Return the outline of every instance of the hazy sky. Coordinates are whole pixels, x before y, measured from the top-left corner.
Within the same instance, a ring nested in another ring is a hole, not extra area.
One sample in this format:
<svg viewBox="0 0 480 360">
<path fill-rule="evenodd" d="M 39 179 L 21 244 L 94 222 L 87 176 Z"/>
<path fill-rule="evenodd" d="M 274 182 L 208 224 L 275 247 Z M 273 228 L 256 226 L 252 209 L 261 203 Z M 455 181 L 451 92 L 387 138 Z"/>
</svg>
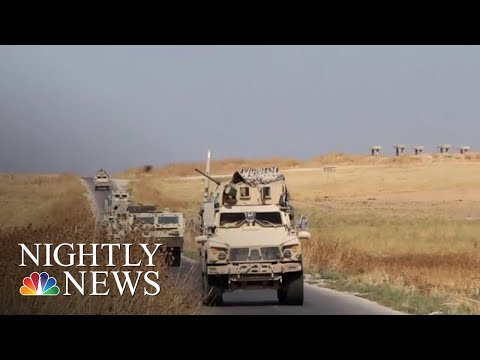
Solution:
<svg viewBox="0 0 480 360">
<path fill-rule="evenodd" d="M 424 144 L 429 152 L 439 143 L 466 144 L 480 149 L 480 47 L 476 46 L 0 46 L 0 172 L 48 172 L 71 171 L 88 175 L 101 167 L 114 171 L 146 164 L 160 165 L 171 162 L 203 160 L 209 147 L 215 158 L 282 156 L 305 159 L 331 151 L 366 153 L 370 144 L 382 144 L 386 153 L 393 154 L 394 143 Z"/>
</svg>

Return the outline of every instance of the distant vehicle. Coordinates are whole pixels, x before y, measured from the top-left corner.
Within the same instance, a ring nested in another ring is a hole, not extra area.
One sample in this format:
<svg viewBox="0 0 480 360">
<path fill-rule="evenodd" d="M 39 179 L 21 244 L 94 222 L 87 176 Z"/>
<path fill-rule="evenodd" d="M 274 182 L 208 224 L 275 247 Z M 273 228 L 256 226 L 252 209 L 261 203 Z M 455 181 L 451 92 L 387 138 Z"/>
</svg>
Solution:
<svg viewBox="0 0 480 360">
<path fill-rule="evenodd" d="M 209 177 L 210 157 L 209 152 L 206 174 L 201 173 L 207 178 L 205 186 L 204 202 L 200 212 L 202 223 L 203 235 L 197 236 L 195 241 L 201 246 L 200 253 L 202 268 L 203 297 L 205 305 L 221 305 L 223 301 L 223 292 L 241 289 L 269 288 L 277 290 L 277 296 L 280 303 L 290 305 L 303 305 L 304 293 L 302 253 L 302 241 L 310 238 L 307 216 L 302 215 L 296 224 L 284 176 L 276 168 L 242 169 L 234 173 L 230 181 L 219 182 Z M 214 181 L 218 186 L 213 192 L 209 192 L 209 180 Z"/>
<path fill-rule="evenodd" d="M 94 180 L 94 184 L 95 188 L 96 191 L 100 189 L 106 190 L 110 190 L 110 179 L 108 174 L 105 170 L 101 169 L 96 173 Z"/>
</svg>

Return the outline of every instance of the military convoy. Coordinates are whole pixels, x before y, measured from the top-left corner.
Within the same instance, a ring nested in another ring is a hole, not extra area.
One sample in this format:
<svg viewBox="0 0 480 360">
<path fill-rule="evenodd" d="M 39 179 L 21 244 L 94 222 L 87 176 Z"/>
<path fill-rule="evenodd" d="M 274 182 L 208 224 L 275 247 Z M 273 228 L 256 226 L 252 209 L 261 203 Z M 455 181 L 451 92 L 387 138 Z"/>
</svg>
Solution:
<svg viewBox="0 0 480 360">
<path fill-rule="evenodd" d="M 206 174 L 195 169 L 206 177 L 205 184 L 204 201 L 200 211 L 202 234 L 194 238 L 200 247 L 204 304 L 209 305 L 222 305 L 224 292 L 239 289 L 269 288 L 276 289 L 279 303 L 290 305 L 302 305 L 304 296 L 302 252 L 302 241 L 310 238 L 307 216 L 302 215 L 296 224 L 294 213 L 284 175 L 277 168 L 241 169 L 235 172 L 230 180 L 219 182 L 210 177 L 210 152 L 208 156 Z M 218 187 L 211 193 L 209 189 L 209 181 L 214 181 Z"/>
<path fill-rule="evenodd" d="M 110 181 L 108 173 L 103 169 L 100 169 L 96 174 L 94 178 L 94 186 L 96 191 L 100 189 L 105 190 L 110 190 Z"/>
<path fill-rule="evenodd" d="M 162 249 L 167 252 L 167 260 L 171 266 L 180 266 L 181 262 L 181 254 L 183 249 L 185 221 L 182 213 L 168 210 L 170 209 L 159 210 L 156 206 L 152 205 L 134 204 L 133 200 L 128 192 L 124 191 L 114 190 L 107 200 L 105 200 L 105 213 L 104 224 L 109 235 L 116 240 L 122 240 L 130 233 L 136 232 L 141 236 L 144 241 L 158 243 L 162 244 Z"/>
<path fill-rule="evenodd" d="M 254 169 L 250 168 L 238 169 L 229 180 L 219 182 L 210 176 L 210 153 L 209 151 L 205 173 L 195 169 L 205 177 L 204 200 L 199 213 L 201 234 L 195 238 L 200 247 L 200 254 L 204 304 L 211 306 L 223 304 L 223 293 L 242 289 L 275 289 L 280 303 L 288 305 L 303 305 L 304 293 L 302 250 L 302 242 L 310 238 L 307 216 L 303 215 L 296 219 L 285 177 L 276 167 Z M 162 242 L 162 248 L 170 254 L 167 258 L 172 266 L 180 266 L 184 242 L 185 220 L 182 213 L 166 209 L 162 210 L 153 205 L 135 204 L 128 192 L 114 190 L 105 204 L 105 224 L 109 233 L 116 239 L 123 239 L 131 232 L 137 232 L 147 242 Z M 218 186 L 210 192 L 210 181 Z"/>
</svg>

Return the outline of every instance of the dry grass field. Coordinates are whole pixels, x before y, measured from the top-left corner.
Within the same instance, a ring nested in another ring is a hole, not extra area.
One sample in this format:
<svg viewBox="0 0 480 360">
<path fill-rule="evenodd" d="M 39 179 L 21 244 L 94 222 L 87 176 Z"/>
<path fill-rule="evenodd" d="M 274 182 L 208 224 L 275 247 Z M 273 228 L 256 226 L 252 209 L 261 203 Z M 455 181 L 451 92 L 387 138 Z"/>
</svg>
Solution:
<svg viewBox="0 0 480 360">
<path fill-rule="evenodd" d="M 19 292 L 24 277 L 35 271 L 39 272 L 46 271 L 57 279 L 62 295 L 65 285 L 63 271 L 68 270 L 73 273 L 80 268 L 45 267 L 32 265 L 20 267 L 20 242 L 31 246 L 36 243 L 47 243 L 58 244 L 66 242 L 76 244 L 104 243 L 105 237 L 95 226 L 83 184 L 77 176 L 66 175 L 0 175 L 0 203 L 4 206 L 0 210 L 0 242 L 2 250 L 0 254 L 0 314 L 189 314 L 196 313 L 200 305 L 199 293 L 193 289 L 188 275 L 178 280 L 163 266 L 153 269 L 160 272 L 161 293 L 156 296 L 144 296 L 142 287 L 132 297 L 128 292 L 121 297 L 115 286 L 111 286 L 111 293 L 107 296 L 84 296 L 72 292 L 72 296 L 52 296 L 22 297 Z M 87 271 L 109 271 L 114 270 L 129 271 L 149 271 L 153 268 L 140 267 L 115 269 L 106 266 L 106 260 L 102 257 L 99 261 L 99 267 L 86 267 L 80 269 Z M 131 255 L 134 261 L 142 259 L 143 253 L 138 253 L 138 247 L 132 246 L 134 250 Z M 121 253 L 115 256 L 115 263 L 122 264 L 124 260 Z M 87 293 L 91 293 L 92 281 L 90 277 L 86 281 Z M 66 260 L 67 253 L 60 253 L 62 261 Z M 133 238 L 128 241 L 133 244 L 139 243 L 137 239 Z M 114 282 L 110 274 L 110 285 Z"/>
<path fill-rule="evenodd" d="M 0 229 L 4 230 L 16 226 L 22 227 L 31 224 L 33 226 L 62 224 L 70 218 L 75 217 L 89 208 L 85 196 L 85 189 L 77 177 L 71 174 L 31 175 L 7 174 L 0 174 L 0 213 Z"/>
<path fill-rule="evenodd" d="M 285 173 L 297 214 L 309 214 L 312 238 L 305 246 L 305 261 L 309 271 L 330 281 L 331 286 L 357 292 L 395 308 L 414 313 L 441 311 L 445 313 L 479 313 L 480 303 L 480 155 L 472 153 L 465 155 L 455 154 L 388 157 L 353 156 L 345 154 L 331 154 L 305 161 L 274 159 L 262 161 L 224 160 L 212 163 L 212 174 L 225 175 L 242 166 L 279 166 Z M 203 181 L 193 169 L 205 167 L 201 164 L 182 164 L 178 166 L 171 165 L 145 173 L 140 168 L 123 173 L 126 178 L 137 179 L 130 184 L 133 195 L 139 201 L 150 202 L 184 211 L 189 217 L 197 214 L 202 199 Z M 336 166 L 335 171 L 323 171 L 325 165 Z"/>
</svg>

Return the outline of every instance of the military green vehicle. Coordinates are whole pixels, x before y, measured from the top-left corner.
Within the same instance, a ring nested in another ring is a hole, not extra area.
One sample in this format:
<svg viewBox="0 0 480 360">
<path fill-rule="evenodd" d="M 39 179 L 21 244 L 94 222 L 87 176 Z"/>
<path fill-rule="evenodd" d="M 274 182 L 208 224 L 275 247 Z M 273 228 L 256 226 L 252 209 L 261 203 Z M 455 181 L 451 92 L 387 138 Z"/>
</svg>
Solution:
<svg viewBox="0 0 480 360">
<path fill-rule="evenodd" d="M 94 186 L 96 191 L 101 189 L 104 190 L 110 190 L 110 179 L 108 174 L 105 170 L 101 169 L 96 173 L 96 174 L 94 178 Z"/>
<path fill-rule="evenodd" d="M 206 176 L 204 202 L 200 212 L 203 234 L 195 238 L 200 247 L 200 254 L 202 266 L 202 278 L 204 301 L 206 305 L 222 305 L 224 293 L 241 289 L 252 289 L 265 288 L 276 289 L 279 303 L 290 305 L 303 305 L 304 293 L 302 251 L 302 242 L 310 237 L 307 217 L 303 215 L 296 224 L 284 175 L 279 172 L 278 168 L 242 169 L 234 173 L 230 180 L 219 182 L 209 177 L 210 165 L 210 152 L 206 174 L 199 172 Z M 214 181 L 218 186 L 213 192 L 209 192 L 209 180 Z"/>
</svg>

